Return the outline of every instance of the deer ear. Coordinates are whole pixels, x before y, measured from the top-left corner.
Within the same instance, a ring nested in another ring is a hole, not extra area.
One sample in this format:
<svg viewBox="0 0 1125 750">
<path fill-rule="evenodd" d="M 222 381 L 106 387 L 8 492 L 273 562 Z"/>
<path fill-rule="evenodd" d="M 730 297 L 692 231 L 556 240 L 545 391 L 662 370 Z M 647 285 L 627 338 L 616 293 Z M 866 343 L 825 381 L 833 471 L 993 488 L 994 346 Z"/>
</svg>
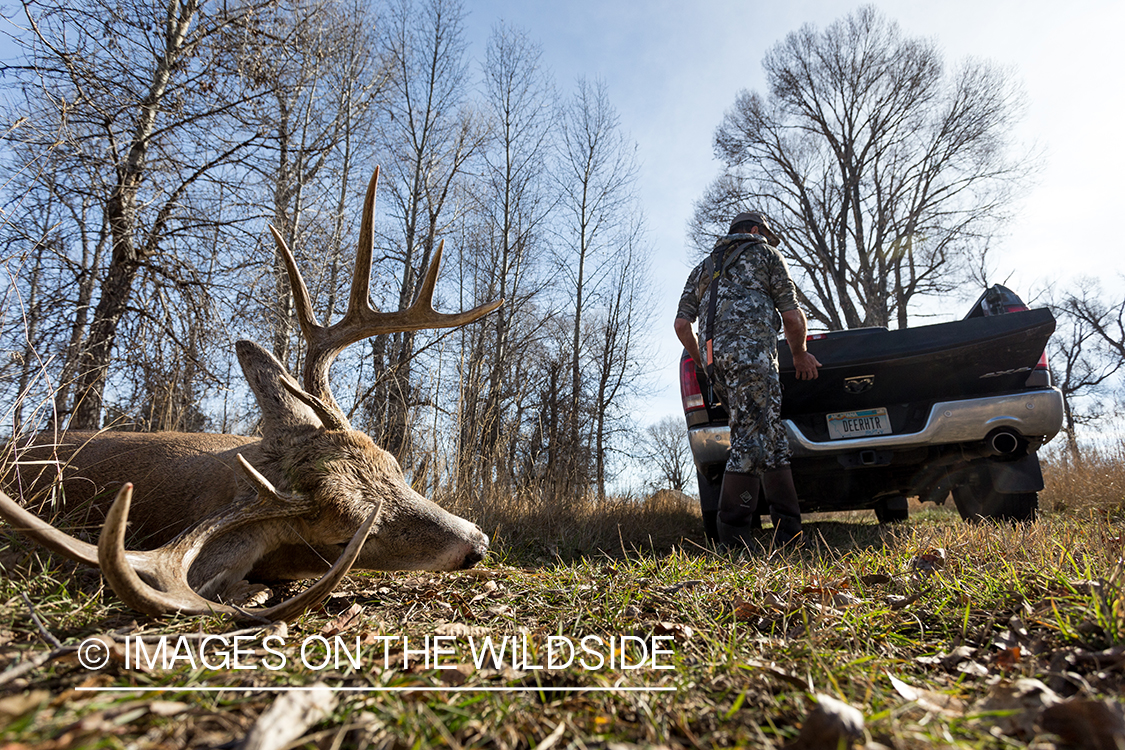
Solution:
<svg viewBox="0 0 1125 750">
<path fill-rule="evenodd" d="M 234 346 L 245 377 L 253 392 L 261 410 L 263 437 L 266 441 L 272 441 L 289 432 L 295 427 L 308 426 L 319 428 L 325 426 L 314 410 L 300 400 L 290 391 L 294 388 L 299 389 L 279 361 L 269 352 L 256 343 L 242 339 Z M 289 380 L 290 387 L 285 387 L 284 380 Z"/>
</svg>

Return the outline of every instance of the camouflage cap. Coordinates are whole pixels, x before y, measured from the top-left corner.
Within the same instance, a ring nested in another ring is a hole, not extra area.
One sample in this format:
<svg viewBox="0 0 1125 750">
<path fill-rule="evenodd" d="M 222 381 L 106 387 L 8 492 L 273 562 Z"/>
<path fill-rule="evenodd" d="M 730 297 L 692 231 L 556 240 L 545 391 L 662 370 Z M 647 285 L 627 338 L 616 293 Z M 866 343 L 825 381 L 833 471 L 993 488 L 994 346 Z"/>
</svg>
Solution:
<svg viewBox="0 0 1125 750">
<path fill-rule="evenodd" d="M 762 214 L 755 211 L 739 213 L 732 221 L 730 227 L 730 233 L 733 233 L 734 228 L 741 224 L 757 224 L 761 233 L 767 240 L 768 244 L 777 247 L 780 243 L 780 238 L 773 231 Z"/>
</svg>

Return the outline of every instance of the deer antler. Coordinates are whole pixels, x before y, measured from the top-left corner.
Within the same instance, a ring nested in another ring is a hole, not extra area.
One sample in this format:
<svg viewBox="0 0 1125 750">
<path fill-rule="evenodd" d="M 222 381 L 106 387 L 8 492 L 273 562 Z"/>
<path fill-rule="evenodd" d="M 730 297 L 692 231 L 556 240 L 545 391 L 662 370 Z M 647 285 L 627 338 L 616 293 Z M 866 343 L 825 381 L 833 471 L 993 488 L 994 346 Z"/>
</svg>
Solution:
<svg viewBox="0 0 1125 750">
<path fill-rule="evenodd" d="M 273 225 L 269 227 L 285 263 L 293 294 L 297 317 L 309 348 L 304 365 L 303 389 L 343 415 L 331 392 L 329 385 L 329 368 L 339 352 L 352 343 L 380 334 L 436 328 L 457 327 L 473 322 L 500 306 L 503 299 L 482 305 L 465 312 L 447 314 L 437 313 L 433 307 L 433 296 L 443 251 L 443 242 L 439 243 L 414 301 L 407 309 L 394 312 L 378 312 L 371 306 L 369 289 L 374 241 L 373 218 L 379 171 L 377 167 L 368 187 L 364 203 L 355 265 L 347 311 L 340 321 L 330 326 L 322 326 L 316 321 L 307 287 L 297 267 L 295 259 L 278 230 Z"/>
<path fill-rule="evenodd" d="M 0 515 L 16 528 L 50 549 L 78 561 L 100 568 L 113 590 L 128 606 L 151 615 L 161 615 L 175 612 L 192 615 L 228 614 L 243 619 L 271 620 L 290 619 L 323 601 L 347 573 L 358 556 L 381 507 L 381 503 L 372 512 L 329 571 L 308 589 L 276 606 L 264 609 L 244 609 L 209 600 L 192 589 L 187 580 L 187 572 L 209 538 L 244 525 L 270 518 L 290 516 L 311 510 L 308 500 L 279 492 L 239 454 L 238 459 L 251 484 L 257 489 L 257 497 L 214 514 L 166 545 L 152 551 L 126 551 L 123 545 L 133 486 L 126 483 L 119 492 L 108 514 L 97 546 L 82 542 L 56 529 L 21 507 L 0 491 Z"/>
</svg>

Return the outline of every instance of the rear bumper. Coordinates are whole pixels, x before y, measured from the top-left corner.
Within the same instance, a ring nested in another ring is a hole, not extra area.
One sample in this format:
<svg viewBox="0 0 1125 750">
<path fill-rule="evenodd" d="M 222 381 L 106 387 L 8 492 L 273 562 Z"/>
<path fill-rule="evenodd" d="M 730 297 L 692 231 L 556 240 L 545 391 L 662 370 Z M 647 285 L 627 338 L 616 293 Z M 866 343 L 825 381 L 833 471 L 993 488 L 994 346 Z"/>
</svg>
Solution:
<svg viewBox="0 0 1125 750">
<path fill-rule="evenodd" d="M 1057 387 L 1006 395 L 935 403 L 922 429 L 914 432 L 819 442 L 808 439 L 792 421 L 785 420 L 787 434 L 794 457 L 824 456 L 838 453 L 877 449 L 892 450 L 983 441 L 996 428 L 1011 429 L 1038 445 L 1048 442 L 1059 432 L 1063 421 L 1063 399 Z M 724 462 L 729 452 L 729 428 L 725 425 L 699 427 L 689 430 L 690 446 L 697 465 L 706 466 Z"/>
</svg>

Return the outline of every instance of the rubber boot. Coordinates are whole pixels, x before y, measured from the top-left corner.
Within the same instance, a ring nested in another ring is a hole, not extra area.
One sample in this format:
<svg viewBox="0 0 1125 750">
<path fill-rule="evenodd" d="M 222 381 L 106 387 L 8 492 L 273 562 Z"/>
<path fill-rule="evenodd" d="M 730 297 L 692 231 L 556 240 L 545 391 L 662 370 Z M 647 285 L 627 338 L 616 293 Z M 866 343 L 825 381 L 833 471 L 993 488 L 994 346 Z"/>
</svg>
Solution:
<svg viewBox="0 0 1125 750">
<path fill-rule="evenodd" d="M 702 517 L 706 541 L 712 545 L 716 545 L 720 543 L 718 531 L 718 511 L 702 511 Z"/>
<path fill-rule="evenodd" d="M 802 527 L 800 509 L 790 466 L 786 465 L 767 472 L 762 477 L 762 484 L 765 492 L 774 526 L 774 546 L 778 548 L 791 544 L 803 545 L 802 534 Z"/>
<path fill-rule="evenodd" d="M 721 543 L 735 549 L 747 547 L 752 540 L 752 519 L 756 511 L 760 479 L 755 475 L 744 474 L 733 472 L 724 472 L 717 523 L 718 536 Z"/>
</svg>

